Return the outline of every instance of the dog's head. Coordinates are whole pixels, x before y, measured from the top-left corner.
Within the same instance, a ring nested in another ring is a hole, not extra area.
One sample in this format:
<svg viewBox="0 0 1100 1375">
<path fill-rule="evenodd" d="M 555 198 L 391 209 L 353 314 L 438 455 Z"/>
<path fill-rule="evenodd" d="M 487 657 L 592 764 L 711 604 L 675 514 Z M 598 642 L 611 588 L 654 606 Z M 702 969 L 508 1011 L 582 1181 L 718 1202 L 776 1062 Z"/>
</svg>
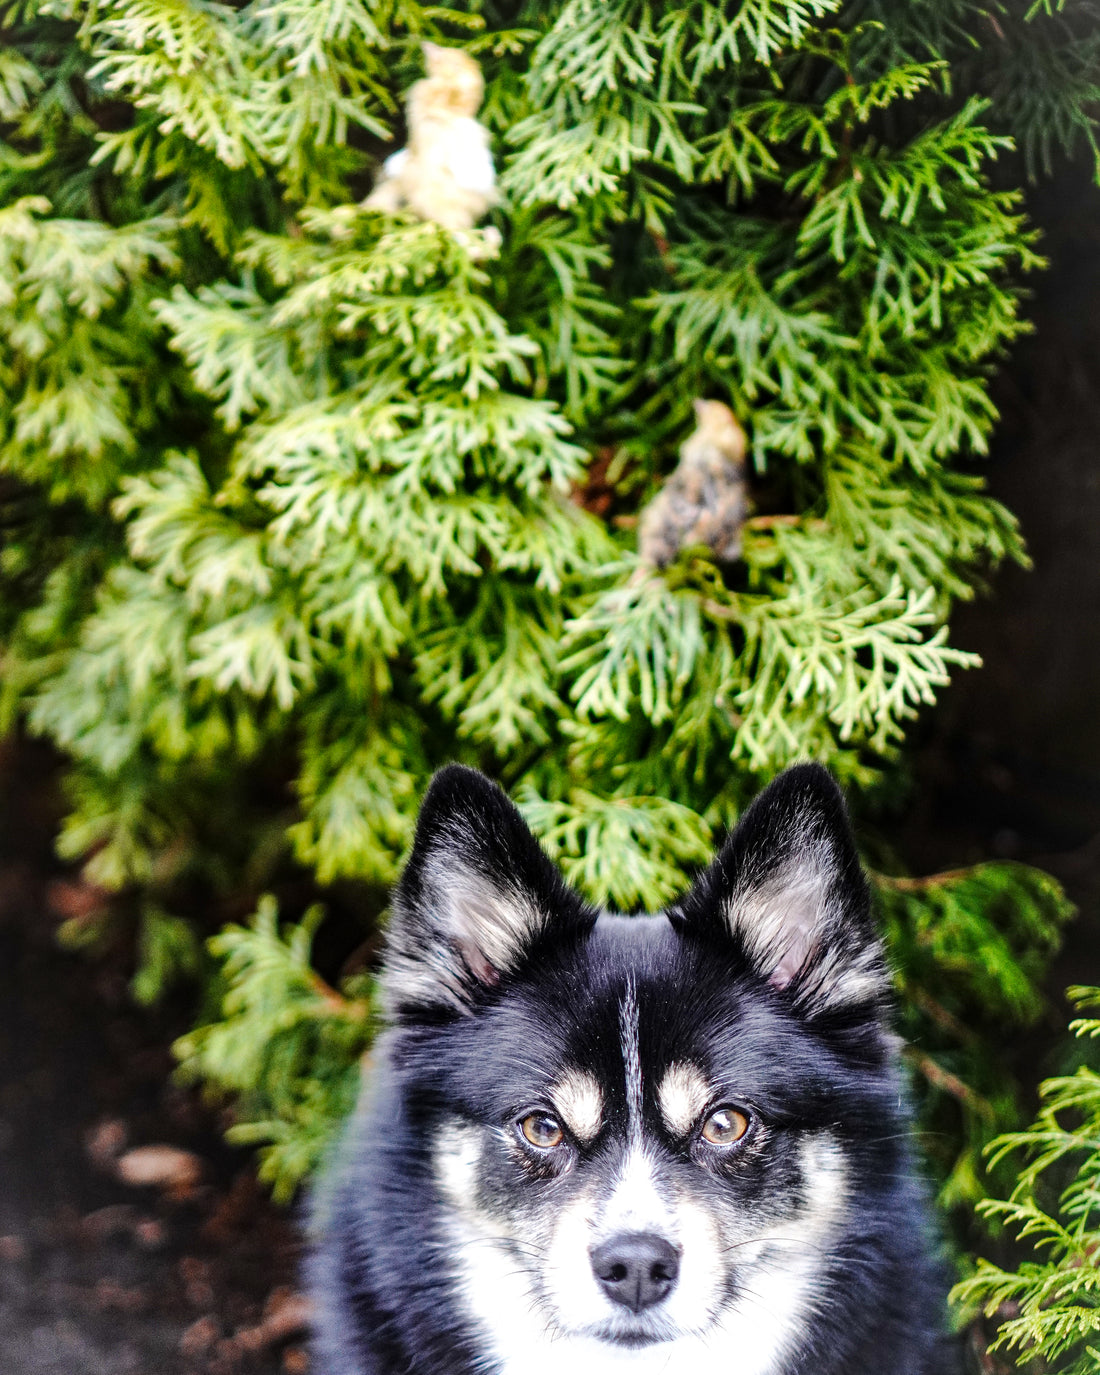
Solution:
<svg viewBox="0 0 1100 1375">
<path fill-rule="evenodd" d="M 753 1369 L 787 1341 L 787 1326 L 826 1304 L 830 1267 L 839 1266 L 855 1206 L 896 1161 L 897 1086 L 886 1024 L 887 974 L 841 795 L 823 769 L 802 765 L 782 775 L 753 803 L 714 861 L 684 897 L 656 917 L 599 915 L 565 884 L 506 797 L 477 772 L 453 766 L 436 776 L 423 805 L 413 852 L 397 894 L 384 982 L 397 1027 L 393 1062 L 425 1178 L 440 1199 L 441 1246 L 454 1277 L 500 1344 L 532 1314 L 545 1333 L 631 1348 L 743 1330 L 745 1369 Z M 755 1365 L 750 1345 L 764 1343 Z"/>
</svg>

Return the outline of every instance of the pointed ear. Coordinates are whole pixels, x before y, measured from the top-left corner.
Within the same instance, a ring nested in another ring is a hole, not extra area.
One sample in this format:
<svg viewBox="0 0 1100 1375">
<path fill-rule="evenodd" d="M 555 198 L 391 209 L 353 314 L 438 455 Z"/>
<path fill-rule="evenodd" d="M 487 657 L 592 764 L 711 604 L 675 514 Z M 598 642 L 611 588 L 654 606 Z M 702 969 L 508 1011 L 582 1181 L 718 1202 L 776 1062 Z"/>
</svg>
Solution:
<svg viewBox="0 0 1100 1375">
<path fill-rule="evenodd" d="M 496 785 L 475 769 L 452 764 L 435 775 L 422 804 L 410 859 L 395 893 L 382 980 L 390 1013 L 398 1020 L 410 1021 L 469 1012 L 503 977 L 517 970 L 540 943 L 591 927 L 596 915 L 566 884 L 538 844 L 515 807 Z"/>
<path fill-rule="evenodd" d="M 827 772 L 816 764 L 793 766 L 778 777 L 753 802 L 708 870 L 669 915 L 678 928 L 736 945 L 752 968 L 807 1016 L 853 1011 L 861 1006 L 874 1015 L 886 1011 L 889 981 L 883 950 L 871 916 L 869 891 L 856 851 L 841 792 Z"/>
</svg>

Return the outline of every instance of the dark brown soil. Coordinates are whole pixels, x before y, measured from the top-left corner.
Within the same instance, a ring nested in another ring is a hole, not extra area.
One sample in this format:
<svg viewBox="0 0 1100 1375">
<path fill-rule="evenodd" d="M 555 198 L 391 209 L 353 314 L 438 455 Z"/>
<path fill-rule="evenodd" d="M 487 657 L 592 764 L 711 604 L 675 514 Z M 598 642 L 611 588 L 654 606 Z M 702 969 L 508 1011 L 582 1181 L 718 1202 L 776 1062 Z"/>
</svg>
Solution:
<svg viewBox="0 0 1100 1375">
<path fill-rule="evenodd" d="M 123 975 L 111 964 L 60 952 L 54 937 L 57 904 L 74 896 L 58 885 L 49 851 L 54 796 L 39 751 L 8 745 L 0 757 L 0 1166 L 0 1371 L 10 1375 L 221 1375 L 306 1371 L 301 1304 L 293 1292 L 301 1241 L 291 1218 L 271 1206 L 247 1156 L 224 1147 L 213 1110 L 171 1080 L 170 1041 L 184 1026 L 166 1014 L 150 1015 L 134 1007 Z M 163 1187 L 130 1187 L 118 1179 L 118 1159 L 125 1150 L 148 1145 L 183 1148 Z"/>
</svg>

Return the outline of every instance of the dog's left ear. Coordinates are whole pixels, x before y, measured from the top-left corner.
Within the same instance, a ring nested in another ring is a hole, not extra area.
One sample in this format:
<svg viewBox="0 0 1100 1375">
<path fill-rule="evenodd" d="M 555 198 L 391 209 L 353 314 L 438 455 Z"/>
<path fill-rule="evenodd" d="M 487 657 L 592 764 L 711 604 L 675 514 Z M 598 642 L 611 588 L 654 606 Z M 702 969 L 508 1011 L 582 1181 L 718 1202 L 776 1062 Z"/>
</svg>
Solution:
<svg viewBox="0 0 1100 1375">
<path fill-rule="evenodd" d="M 732 941 L 753 969 L 806 1016 L 864 1011 L 873 1015 L 885 1010 L 889 984 L 883 949 L 871 916 L 869 891 L 852 837 L 842 793 L 827 772 L 816 764 L 805 764 L 787 769 L 754 800 L 718 855 L 684 899 L 668 911 L 674 926 L 727 943 Z"/>
<path fill-rule="evenodd" d="M 590 928 L 596 915 L 564 882 L 507 796 L 491 781 L 474 769 L 452 764 L 435 774 L 422 804 L 411 855 L 395 894 L 382 979 L 390 1011 L 397 1020 L 408 1022 L 470 1012 L 507 975 L 516 971 L 541 943 Z"/>
</svg>

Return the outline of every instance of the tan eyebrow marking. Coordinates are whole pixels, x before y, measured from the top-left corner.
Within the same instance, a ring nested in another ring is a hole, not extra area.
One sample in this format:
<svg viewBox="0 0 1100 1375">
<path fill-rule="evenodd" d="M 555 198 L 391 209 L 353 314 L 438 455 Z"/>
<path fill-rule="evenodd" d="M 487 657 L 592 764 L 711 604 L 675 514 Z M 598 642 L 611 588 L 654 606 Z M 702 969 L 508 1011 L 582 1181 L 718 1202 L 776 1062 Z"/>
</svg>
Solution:
<svg viewBox="0 0 1100 1375">
<path fill-rule="evenodd" d="M 581 1070 L 570 1070 L 565 1073 L 550 1090 L 551 1100 L 574 1135 L 582 1141 L 587 1142 L 593 1140 L 598 1134 L 602 1125 L 604 1104 L 602 1091 L 596 1079 L 591 1073 Z"/>
<path fill-rule="evenodd" d="M 674 1135 L 685 1136 L 708 1105 L 711 1094 L 710 1085 L 701 1070 L 695 1065 L 685 1062 L 674 1062 L 667 1070 L 658 1088 L 657 1098 L 661 1113 L 667 1126 Z"/>
</svg>

